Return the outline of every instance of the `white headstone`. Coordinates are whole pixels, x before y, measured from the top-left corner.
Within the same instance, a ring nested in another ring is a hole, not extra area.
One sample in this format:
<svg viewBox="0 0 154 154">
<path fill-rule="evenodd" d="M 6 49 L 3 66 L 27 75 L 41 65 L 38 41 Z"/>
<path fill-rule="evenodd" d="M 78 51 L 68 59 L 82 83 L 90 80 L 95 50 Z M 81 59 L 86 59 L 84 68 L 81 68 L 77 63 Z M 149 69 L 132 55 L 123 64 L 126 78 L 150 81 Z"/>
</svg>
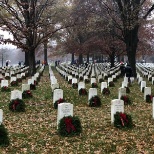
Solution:
<svg viewBox="0 0 154 154">
<path fill-rule="evenodd" d="M 68 77 L 68 81 L 72 79 L 72 76 L 69 75 Z"/>
<path fill-rule="evenodd" d="M 121 96 L 125 96 L 126 94 L 126 88 L 119 87 L 121 88 L 119 88 L 118 99 L 121 99 Z"/>
<path fill-rule="evenodd" d="M 138 82 L 138 84 L 142 83 L 140 82 L 143 81 L 143 77 L 139 77 Z"/>
<path fill-rule="evenodd" d="M 63 90 L 61 89 L 55 89 L 53 92 L 53 103 L 54 105 L 55 101 L 59 100 L 60 98 L 63 99 Z"/>
<path fill-rule="evenodd" d="M 114 121 L 114 115 L 116 112 L 120 112 L 124 113 L 124 101 L 119 99 L 115 99 L 111 101 L 111 123 L 115 122 Z"/>
<path fill-rule="evenodd" d="M 87 78 L 88 80 L 88 76 L 85 75 L 84 78 L 84 82 Z"/>
<path fill-rule="evenodd" d="M 154 98 L 153 96 L 152 103 L 152 117 L 154 120 Z"/>
<path fill-rule="evenodd" d="M 10 83 L 13 81 L 17 81 L 17 78 L 15 77 L 11 77 L 10 79 Z"/>
<path fill-rule="evenodd" d="M 142 88 L 145 87 L 146 87 L 146 81 L 141 81 L 141 89 L 140 89 L 142 93 Z"/>
<path fill-rule="evenodd" d="M 124 77 L 124 82 L 128 82 L 128 77 Z"/>
<path fill-rule="evenodd" d="M 7 76 L 11 76 L 10 75 L 9 73 L 5 73 L 5 77 Z"/>
<path fill-rule="evenodd" d="M 56 84 L 57 83 L 57 79 L 55 78 L 54 77 L 51 81 L 51 84 Z"/>
<path fill-rule="evenodd" d="M 0 126 L 2 124 L 3 120 L 3 111 L 4 110 L 0 109 Z"/>
<path fill-rule="evenodd" d="M 5 86 L 8 87 L 8 80 L 1 80 L 1 88 Z"/>
<path fill-rule="evenodd" d="M 21 74 L 17 74 L 16 78 L 17 76 L 17 79 L 19 79 L 21 78 Z"/>
<path fill-rule="evenodd" d="M 52 91 L 52 92 L 57 88 L 59 88 L 59 83 L 56 83 L 51 85 Z"/>
<path fill-rule="evenodd" d="M 97 95 L 97 88 L 90 88 L 89 91 L 88 100 L 92 99 L 90 98 L 92 97 L 96 95 Z"/>
<path fill-rule="evenodd" d="M 83 82 L 79 82 L 78 85 L 78 92 L 81 88 L 84 89 L 85 89 L 85 83 Z"/>
<path fill-rule="evenodd" d="M 11 100 L 15 99 L 19 98 L 17 99 L 22 99 L 22 91 L 17 90 L 13 90 L 12 92 L 11 90 Z"/>
<path fill-rule="evenodd" d="M 146 100 L 146 95 L 151 95 L 151 87 L 145 87 L 144 90 L 144 100 Z"/>
<path fill-rule="evenodd" d="M 30 84 L 22 84 L 22 92 L 27 91 L 25 90 L 30 90 Z"/>
<path fill-rule="evenodd" d="M 108 85 L 109 87 L 109 82 L 113 82 L 113 78 L 109 77 L 108 80 Z"/>
<path fill-rule="evenodd" d="M 91 84 L 94 83 L 96 83 L 96 78 L 91 78 Z"/>
<path fill-rule="evenodd" d="M 58 127 L 58 126 L 60 119 L 64 118 L 62 117 L 73 116 L 73 104 L 69 103 L 60 103 L 62 104 L 58 104 L 58 110 L 57 114 L 58 112 L 57 117 L 57 129 Z"/>
<path fill-rule="evenodd" d="M 34 85 L 34 80 L 30 79 L 28 79 L 28 83 L 29 85 L 32 84 Z"/>
<path fill-rule="evenodd" d="M 128 87 L 128 82 L 124 81 L 122 83 L 122 88 Z"/>
<path fill-rule="evenodd" d="M 106 88 L 107 88 L 107 82 L 101 82 L 101 93 L 103 89 Z"/>
<path fill-rule="evenodd" d="M 72 84 L 75 83 L 77 83 L 77 79 L 76 78 L 72 78 Z"/>
<path fill-rule="evenodd" d="M 21 77 L 25 77 L 25 73 L 21 73 Z"/>
<path fill-rule="evenodd" d="M 0 79 L 4 78 L 3 77 L 1 73 L 0 75 Z"/>
</svg>

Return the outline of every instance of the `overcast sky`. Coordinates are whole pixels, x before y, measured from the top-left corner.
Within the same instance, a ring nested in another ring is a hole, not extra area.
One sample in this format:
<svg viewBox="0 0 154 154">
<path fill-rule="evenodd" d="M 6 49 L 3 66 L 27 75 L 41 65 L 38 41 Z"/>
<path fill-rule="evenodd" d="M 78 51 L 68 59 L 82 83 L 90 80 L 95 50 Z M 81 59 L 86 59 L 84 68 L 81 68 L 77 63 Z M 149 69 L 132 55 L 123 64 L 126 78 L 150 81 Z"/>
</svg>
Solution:
<svg viewBox="0 0 154 154">
<path fill-rule="evenodd" d="M 4 35 L 4 39 L 8 39 L 9 38 L 13 39 L 13 36 L 11 35 L 9 35 L 9 33 L 5 31 L 0 30 L 0 35 Z M 11 44 L 0 44 L 0 49 L 3 48 L 15 49 L 17 47 Z"/>
</svg>

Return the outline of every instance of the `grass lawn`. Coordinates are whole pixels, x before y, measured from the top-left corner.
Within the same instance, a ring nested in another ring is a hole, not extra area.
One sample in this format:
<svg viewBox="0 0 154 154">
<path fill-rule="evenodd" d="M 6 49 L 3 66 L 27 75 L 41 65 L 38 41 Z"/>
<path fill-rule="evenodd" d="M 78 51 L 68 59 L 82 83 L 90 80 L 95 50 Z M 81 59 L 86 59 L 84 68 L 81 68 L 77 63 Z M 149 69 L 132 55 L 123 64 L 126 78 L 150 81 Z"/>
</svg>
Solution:
<svg viewBox="0 0 154 154">
<path fill-rule="evenodd" d="M 115 87 L 109 87 L 111 94 L 108 96 L 102 96 L 100 88 L 100 83 L 98 83 L 98 96 L 101 98 L 102 106 L 98 108 L 92 108 L 87 105 L 88 96 L 79 96 L 77 89 L 73 89 L 59 74 L 54 67 L 52 69 L 57 79 L 61 89 L 64 91 L 64 99 L 68 102 L 74 104 L 74 115 L 79 117 L 82 125 L 82 132 L 80 136 L 72 137 L 62 137 L 58 135 L 56 123 L 57 123 L 57 110 L 53 108 L 52 94 L 50 84 L 48 67 L 46 67 L 42 76 L 35 90 L 32 91 L 33 97 L 32 99 L 23 99 L 26 104 L 26 112 L 22 113 L 17 113 L 9 111 L 8 104 L 10 101 L 10 92 L 0 92 L 0 108 L 3 109 L 4 115 L 3 123 L 8 130 L 10 141 L 10 145 L 7 147 L 0 147 L 0 154 L 53 154 L 51 153 L 60 154 L 60 153 L 67 154 L 81 154 L 85 153 L 96 154 L 110 154 L 108 153 L 117 154 L 140 154 L 138 153 L 150 154 L 154 154 L 154 121 L 152 118 L 152 104 L 146 103 L 143 99 L 143 94 L 140 90 L 140 87 L 135 79 L 135 81 L 130 88 L 130 94 L 128 94 L 132 101 L 132 105 L 125 106 L 125 111 L 127 114 L 131 114 L 135 128 L 128 130 L 121 130 L 112 126 L 111 123 L 111 100 L 118 98 L 118 89 L 121 85 L 123 79 L 119 78 L 115 83 Z M 152 86 L 152 92 L 154 95 L 154 88 L 151 83 L 144 78 L 147 82 L 147 86 Z M 16 89 L 21 90 L 21 82 L 18 87 L 11 87 L 11 90 Z M 86 84 L 87 91 L 91 86 L 90 84 Z M 27 79 L 22 81 L 27 84 Z"/>
</svg>

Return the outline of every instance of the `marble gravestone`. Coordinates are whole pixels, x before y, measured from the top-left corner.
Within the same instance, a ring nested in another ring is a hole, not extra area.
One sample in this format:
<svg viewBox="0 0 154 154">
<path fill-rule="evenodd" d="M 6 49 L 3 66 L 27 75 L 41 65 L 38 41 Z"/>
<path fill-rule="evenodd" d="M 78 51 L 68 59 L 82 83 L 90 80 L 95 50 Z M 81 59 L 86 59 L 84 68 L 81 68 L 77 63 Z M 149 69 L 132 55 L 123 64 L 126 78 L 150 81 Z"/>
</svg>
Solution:
<svg viewBox="0 0 154 154">
<path fill-rule="evenodd" d="M 57 119 L 57 129 L 58 127 L 58 126 L 60 119 L 64 118 L 62 117 L 73 116 L 73 104 L 69 103 L 60 103 L 62 104 L 58 104 L 58 108 Z"/>
<path fill-rule="evenodd" d="M 12 92 L 11 90 L 11 100 L 15 99 L 19 98 L 17 99 L 22 99 L 22 91 L 17 90 L 13 90 Z"/>
<path fill-rule="evenodd" d="M 111 101 L 111 122 L 113 125 L 114 119 L 114 115 L 116 112 L 120 112 L 124 113 L 124 101 L 119 99 L 115 99 Z"/>
</svg>

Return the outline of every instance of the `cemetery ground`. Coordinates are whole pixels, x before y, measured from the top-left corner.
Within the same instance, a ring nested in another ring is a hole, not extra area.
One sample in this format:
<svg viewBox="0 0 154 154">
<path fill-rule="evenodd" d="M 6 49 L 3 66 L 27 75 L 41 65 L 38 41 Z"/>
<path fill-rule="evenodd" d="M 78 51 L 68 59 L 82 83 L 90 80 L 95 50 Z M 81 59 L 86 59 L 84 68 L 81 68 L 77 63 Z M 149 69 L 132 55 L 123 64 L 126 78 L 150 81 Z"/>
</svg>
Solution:
<svg viewBox="0 0 154 154">
<path fill-rule="evenodd" d="M 118 98 L 118 89 L 121 85 L 123 78 L 119 78 L 115 83 L 115 87 L 109 87 L 111 94 L 108 96 L 102 96 L 100 88 L 100 83 L 98 83 L 98 96 L 101 98 L 102 106 L 98 108 L 90 107 L 87 105 L 88 96 L 79 96 L 77 89 L 73 89 L 71 85 L 69 85 L 63 77 L 61 77 L 54 67 L 52 69 L 57 79 L 61 89 L 64 91 L 64 99 L 74 105 L 73 115 L 79 117 L 82 125 L 82 132 L 79 136 L 71 137 L 62 137 L 58 135 L 57 128 L 57 110 L 53 106 L 51 86 L 48 67 L 46 67 L 42 76 L 35 90 L 32 90 L 33 98 L 29 99 L 24 99 L 26 106 L 26 112 L 22 113 L 13 112 L 9 111 L 8 106 L 10 99 L 10 92 L 0 92 L 0 108 L 3 109 L 4 115 L 3 123 L 7 129 L 9 134 L 10 144 L 8 147 L 0 147 L 0 154 L 15 154 L 19 153 L 34 154 L 34 153 L 39 154 L 62 153 L 66 154 L 70 153 L 74 154 L 93 153 L 97 154 L 120 153 L 137 154 L 139 153 L 150 154 L 154 153 L 154 121 L 152 118 L 152 103 L 146 103 L 143 98 L 143 94 L 140 90 L 140 87 L 135 79 L 135 81 L 130 88 L 130 92 L 129 96 L 132 101 L 132 104 L 124 107 L 126 113 L 131 114 L 134 125 L 133 129 L 124 130 L 118 129 L 111 125 L 111 100 Z M 152 94 L 154 94 L 154 88 L 149 80 L 143 79 L 147 82 L 147 86 L 152 86 Z M 17 89 L 21 90 L 21 84 L 17 88 L 12 86 L 10 90 Z M 86 91 L 91 87 L 90 83 L 86 85 Z M 22 82 L 26 82 L 27 79 Z"/>
</svg>

